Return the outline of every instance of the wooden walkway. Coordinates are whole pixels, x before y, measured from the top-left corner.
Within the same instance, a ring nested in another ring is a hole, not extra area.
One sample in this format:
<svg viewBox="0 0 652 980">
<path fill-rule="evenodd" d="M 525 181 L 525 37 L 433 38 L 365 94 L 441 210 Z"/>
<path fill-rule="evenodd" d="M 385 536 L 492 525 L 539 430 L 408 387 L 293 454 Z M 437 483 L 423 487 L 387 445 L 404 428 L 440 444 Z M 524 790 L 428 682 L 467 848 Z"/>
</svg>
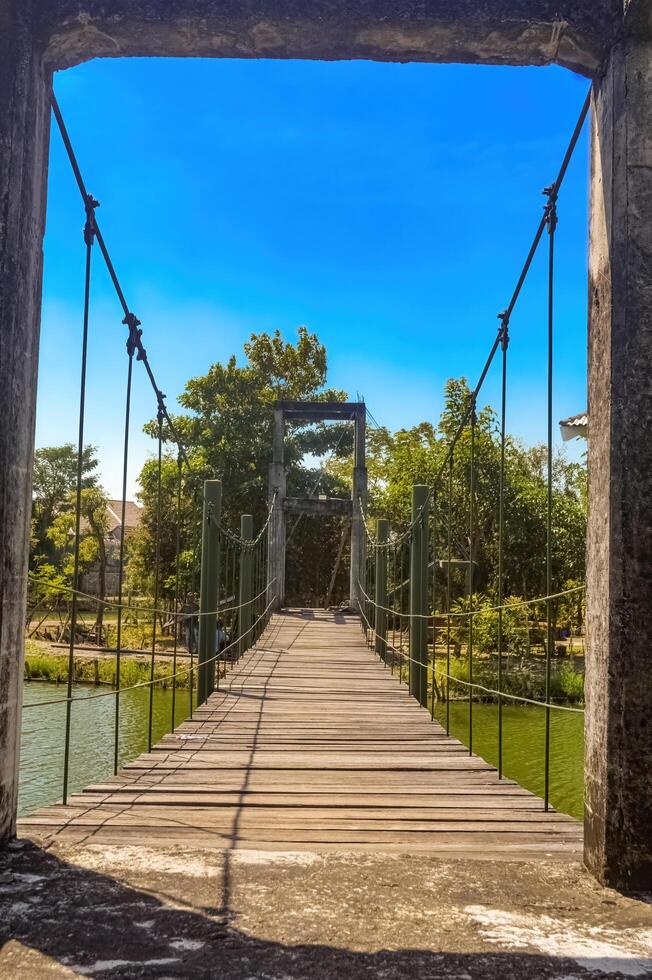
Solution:
<svg viewBox="0 0 652 980">
<path fill-rule="evenodd" d="M 64 805 L 47 807 L 22 820 L 19 831 L 23 836 L 71 841 L 181 843 L 222 848 L 305 850 L 421 850 L 449 856 L 577 859 L 581 851 L 581 826 L 568 816 L 543 812 L 542 801 L 509 780 L 499 781 L 494 769 L 441 729 L 365 646 L 357 618 L 317 611 L 297 611 L 276 615 L 258 645 L 231 671 L 222 688 L 184 724 L 110 780 L 90 787 Z"/>
</svg>

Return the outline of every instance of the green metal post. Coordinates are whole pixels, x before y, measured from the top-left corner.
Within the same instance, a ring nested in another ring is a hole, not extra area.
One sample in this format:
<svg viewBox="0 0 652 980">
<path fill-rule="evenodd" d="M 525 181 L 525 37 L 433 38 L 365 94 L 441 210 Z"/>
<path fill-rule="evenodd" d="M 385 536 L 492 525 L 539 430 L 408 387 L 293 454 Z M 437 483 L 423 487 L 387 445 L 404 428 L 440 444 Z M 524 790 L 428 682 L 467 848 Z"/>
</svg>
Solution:
<svg viewBox="0 0 652 980">
<path fill-rule="evenodd" d="M 254 620 L 252 604 L 253 594 L 253 553 L 251 547 L 242 547 L 240 559 L 239 622 L 239 653 L 240 657 L 252 644 L 253 640 L 251 630 Z M 245 541 L 253 541 L 253 517 L 249 515 L 241 515 L 241 538 Z"/>
<path fill-rule="evenodd" d="M 387 568 L 388 550 L 386 546 L 389 538 L 389 521 L 385 519 L 377 519 L 377 542 L 380 547 L 376 547 L 375 595 L 375 651 L 386 663 L 387 657 L 387 607 L 388 603 L 387 586 Z"/>
<path fill-rule="evenodd" d="M 204 484 L 204 499 L 202 533 L 199 633 L 198 654 L 198 678 L 197 705 L 203 704 L 214 689 L 217 619 L 218 586 L 220 558 L 219 551 L 219 525 L 221 513 L 222 485 L 220 480 L 206 480 Z"/>
<path fill-rule="evenodd" d="M 414 484 L 412 494 L 412 520 L 414 524 L 412 535 L 410 562 L 410 692 L 423 706 L 427 704 L 428 689 L 427 680 L 427 641 L 426 598 L 427 594 L 428 508 L 428 486 Z"/>
</svg>

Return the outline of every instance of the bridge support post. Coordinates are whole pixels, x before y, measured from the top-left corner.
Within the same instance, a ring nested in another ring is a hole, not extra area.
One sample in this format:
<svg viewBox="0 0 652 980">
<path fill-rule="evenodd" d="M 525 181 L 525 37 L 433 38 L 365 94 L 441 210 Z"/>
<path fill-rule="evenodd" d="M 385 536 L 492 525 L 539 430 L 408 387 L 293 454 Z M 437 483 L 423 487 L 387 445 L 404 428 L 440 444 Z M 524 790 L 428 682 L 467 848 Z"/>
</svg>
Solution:
<svg viewBox="0 0 652 980">
<path fill-rule="evenodd" d="M 429 488 L 424 485 L 414 485 L 412 492 L 412 519 L 414 523 L 410 555 L 410 653 L 409 678 L 410 692 L 423 706 L 427 704 L 428 689 L 427 680 L 427 622 L 425 618 L 426 613 L 428 549 L 428 502 Z"/>
<path fill-rule="evenodd" d="M 361 508 L 366 509 L 367 501 L 366 436 L 366 409 L 364 403 L 359 403 L 354 420 L 354 464 L 352 496 L 351 551 L 350 587 L 350 608 L 357 612 L 362 598 L 358 582 L 366 589 L 365 573 L 366 563 L 366 539 Z"/>
<path fill-rule="evenodd" d="M 387 635 L 387 607 L 388 603 L 387 588 L 387 565 L 388 553 L 386 547 L 377 547 L 376 552 L 375 585 L 375 652 L 386 661 L 387 657 L 386 639 Z M 385 519 L 377 519 L 377 540 L 379 545 L 385 545 L 389 539 L 389 522 Z"/>
<path fill-rule="evenodd" d="M 238 616 L 239 628 L 239 656 L 243 655 L 252 644 L 252 637 L 251 633 L 253 621 L 253 612 L 251 602 L 253 595 L 253 553 L 251 548 L 242 547 L 240 559 L 240 565 L 239 612 Z M 253 541 L 253 515 L 241 515 L 241 538 L 245 541 Z"/>
<path fill-rule="evenodd" d="M 268 498 L 270 506 L 275 499 L 275 506 L 269 523 L 268 536 L 267 580 L 270 584 L 267 603 L 273 600 L 273 609 L 278 610 L 283 606 L 285 593 L 286 524 L 286 516 L 284 508 L 286 495 L 286 476 L 284 464 L 284 424 L 283 409 L 277 405 L 274 412 L 273 451 L 272 461 L 269 467 Z"/>
<path fill-rule="evenodd" d="M 587 592 L 585 864 L 600 881 L 617 888 L 642 890 L 652 888 L 652 707 L 652 440 L 648 437 L 652 424 L 652 224 L 652 42 L 646 4 L 630 4 L 630 29 L 612 51 L 606 72 L 594 88 L 592 130 L 589 289 L 589 512 L 587 554 Z"/>
<path fill-rule="evenodd" d="M 198 658 L 198 679 L 197 706 L 203 704 L 215 688 L 216 652 L 218 587 L 220 558 L 219 537 L 219 523 L 221 515 L 222 485 L 220 480 L 206 480 L 204 484 L 204 493 L 202 537 Z"/>
</svg>

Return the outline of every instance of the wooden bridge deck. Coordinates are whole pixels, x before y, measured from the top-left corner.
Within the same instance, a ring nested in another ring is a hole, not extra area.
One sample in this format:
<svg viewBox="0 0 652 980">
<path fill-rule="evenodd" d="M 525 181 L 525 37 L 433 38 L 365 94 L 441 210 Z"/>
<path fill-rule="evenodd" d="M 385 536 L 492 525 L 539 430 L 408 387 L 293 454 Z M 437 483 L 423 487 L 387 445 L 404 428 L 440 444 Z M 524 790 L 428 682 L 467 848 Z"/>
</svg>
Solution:
<svg viewBox="0 0 652 980">
<path fill-rule="evenodd" d="M 68 805 L 49 806 L 22 820 L 18 831 L 26 837 L 102 842 L 186 843 L 221 848 L 304 850 L 420 850 L 452 856 L 577 859 L 581 849 L 580 823 L 559 813 L 543 813 L 542 801 L 509 780 L 498 781 L 496 770 L 444 732 L 365 646 L 357 619 L 315 610 L 275 615 L 264 636 L 229 675 L 223 685 L 194 716 L 115 776 L 71 798 Z"/>
</svg>

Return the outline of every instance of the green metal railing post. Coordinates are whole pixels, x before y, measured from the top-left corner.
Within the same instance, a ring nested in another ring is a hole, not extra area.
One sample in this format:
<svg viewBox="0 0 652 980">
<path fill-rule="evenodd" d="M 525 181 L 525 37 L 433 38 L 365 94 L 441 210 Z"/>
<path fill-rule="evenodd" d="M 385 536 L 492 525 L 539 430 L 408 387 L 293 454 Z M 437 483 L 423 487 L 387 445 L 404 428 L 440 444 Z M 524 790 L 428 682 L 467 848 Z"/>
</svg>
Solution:
<svg viewBox="0 0 652 980">
<path fill-rule="evenodd" d="M 412 516 L 413 526 L 410 559 L 410 692 L 423 706 L 427 705 L 428 688 L 427 681 L 427 627 L 426 612 L 428 552 L 428 508 L 429 488 L 424 485 L 414 485 L 412 491 Z"/>
<path fill-rule="evenodd" d="M 377 541 L 379 546 L 376 550 L 375 587 L 375 651 L 386 663 L 387 659 L 387 607 L 388 603 L 387 586 L 387 570 L 388 550 L 386 546 L 389 539 L 389 521 L 385 519 L 377 519 Z"/>
<path fill-rule="evenodd" d="M 253 597 L 253 553 L 252 548 L 243 546 L 241 551 L 240 562 L 239 619 L 239 641 L 238 650 L 241 657 L 252 644 L 251 628 L 253 621 L 253 611 L 251 601 Z M 253 540 L 253 515 L 241 515 L 241 538 L 248 543 Z"/>
<path fill-rule="evenodd" d="M 198 678 L 197 705 L 203 704 L 214 689 L 217 619 L 218 585 L 220 560 L 219 549 L 219 525 L 221 514 L 222 485 L 220 480 L 206 480 L 204 484 L 204 497 L 202 533 L 198 659 Z"/>
</svg>

